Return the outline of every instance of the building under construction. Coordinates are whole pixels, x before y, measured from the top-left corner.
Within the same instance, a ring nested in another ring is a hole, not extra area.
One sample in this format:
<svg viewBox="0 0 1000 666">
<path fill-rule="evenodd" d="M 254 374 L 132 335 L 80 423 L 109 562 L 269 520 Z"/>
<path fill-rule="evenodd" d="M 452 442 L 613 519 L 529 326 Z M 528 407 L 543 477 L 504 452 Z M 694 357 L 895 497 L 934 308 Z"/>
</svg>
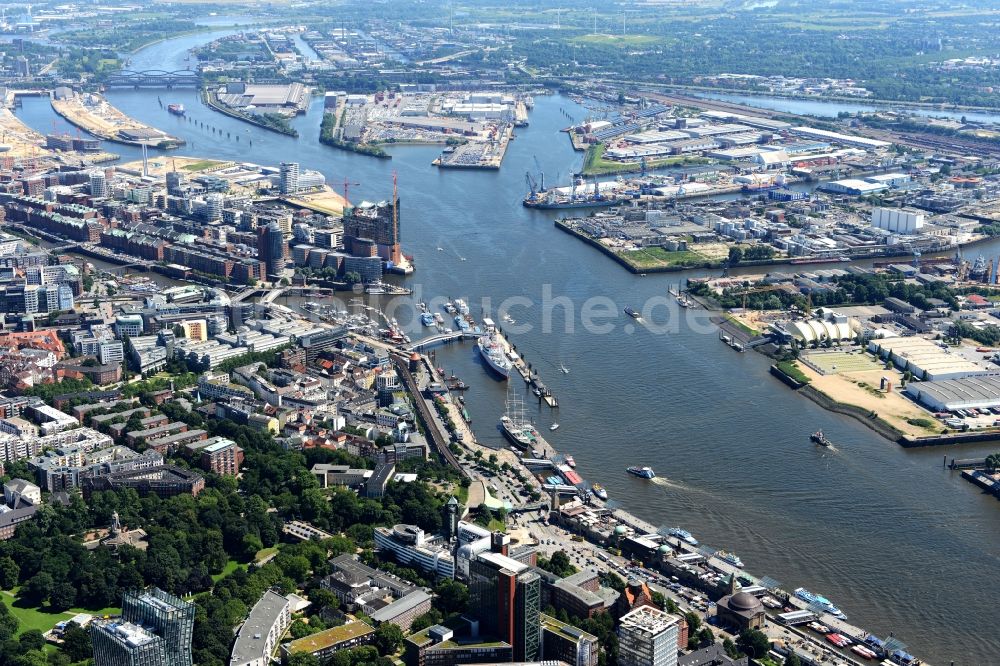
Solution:
<svg viewBox="0 0 1000 666">
<path fill-rule="evenodd" d="M 399 201 L 398 192 L 394 181 L 393 198 L 391 202 L 385 201 L 374 203 L 364 201 L 346 210 L 343 217 L 345 251 L 353 256 L 372 257 L 377 256 L 384 260 L 389 268 L 398 267 L 405 264 L 399 241 Z"/>
</svg>

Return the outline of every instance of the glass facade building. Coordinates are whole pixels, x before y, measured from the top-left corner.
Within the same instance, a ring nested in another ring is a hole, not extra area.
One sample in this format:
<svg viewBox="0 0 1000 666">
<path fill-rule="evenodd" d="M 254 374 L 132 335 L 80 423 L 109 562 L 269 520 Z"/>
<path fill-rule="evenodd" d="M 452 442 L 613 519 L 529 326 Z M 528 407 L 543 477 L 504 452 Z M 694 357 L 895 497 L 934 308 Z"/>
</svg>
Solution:
<svg viewBox="0 0 1000 666">
<path fill-rule="evenodd" d="M 192 653 L 192 639 L 195 611 L 195 605 L 156 588 L 147 588 L 142 590 L 126 591 L 123 597 L 121 618 L 109 621 L 96 623 L 92 633 L 95 666 L 193 666 Z"/>
</svg>

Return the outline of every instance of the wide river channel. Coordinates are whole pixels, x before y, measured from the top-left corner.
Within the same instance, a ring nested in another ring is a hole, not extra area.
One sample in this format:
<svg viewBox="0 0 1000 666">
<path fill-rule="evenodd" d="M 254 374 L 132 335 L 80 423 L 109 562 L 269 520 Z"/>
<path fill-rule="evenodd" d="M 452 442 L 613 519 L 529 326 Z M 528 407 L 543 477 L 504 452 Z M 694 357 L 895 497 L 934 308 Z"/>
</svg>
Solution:
<svg viewBox="0 0 1000 666">
<path fill-rule="evenodd" d="M 294 122 L 301 136 L 292 138 L 253 127 L 205 108 L 193 90 L 114 90 L 107 97 L 125 112 L 188 141 L 180 154 L 271 164 L 291 160 L 321 171 L 331 184 L 351 180 L 351 200 L 389 198 L 393 171 L 398 172 L 404 252 L 415 256 L 416 273 L 405 281 L 417 293 L 405 302 L 464 297 L 476 318 L 511 298 L 509 337 L 561 401 L 559 411 L 532 406 L 531 415 L 559 450 L 574 454 L 583 477 L 602 483 L 621 506 L 655 525 L 682 525 L 703 542 L 738 553 L 753 574 L 775 578 L 788 590 L 801 586 L 829 597 L 853 622 L 883 637 L 892 632 L 916 655 L 936 664 L 997 664 L 1000 616 L 1000 504 L 941 466 L 943 456 L 975 457 L 999 450 L 1000 444 L 905 450 L 849 418 L 826 412 L 768 375 L 768 359 L 755 353 L 737 354 L 721 343 L 703 314 L 682 312 L 667 295 L 668 287 L 695 273 L 637 276 L 553 226 L 553 214 L 522 208 L 526 171 L 536 171 L 536 158 L 550 183 L 565 183 L 582 160 L 559 129 L 584 118 L 588 111 L 563 96 L 538 97 L 527 128 L 519 129 L 500 171 L 442 171 L 431 165 L 438 147 L 397 147 L 390 161 L 360 156 L 318 144 L 321 99 Z M 502 447 L 496 424 L 504 409 L 505 385 L 488 375 L 470 342 L 437 349 L 437 363 L 472 385 L 465 398 L 478 438 Z M 186 69 L 187 49 L 226 33 L 222 30 L 159 42 L 132 56 L 129 69 Z M 46 98 L 26 98 L 18 115 L 44 134 L 68 125 L 52 113 Z M 654 484 L 625 474 L 625 466 L 650 464 L 660 477 Z M 836 446 L 824 450 L 809 443 L 809 433 L 822 428 Z M 621 312 L 626 305 L 647 309 L 646 324 L 637 324 Z M 187 119 L 170 116 L 156 101 L 186 105 Z M 128 159 L 138 157 L 135 149 L 107 144 Z M 978 248 L 989 256 L 1000 254 L 999 243 Z M 412 322 L 406 307 L 391 315 Z M 557 419 L 561 428 L 549 434 L 548 425 Z"/>
</svg>

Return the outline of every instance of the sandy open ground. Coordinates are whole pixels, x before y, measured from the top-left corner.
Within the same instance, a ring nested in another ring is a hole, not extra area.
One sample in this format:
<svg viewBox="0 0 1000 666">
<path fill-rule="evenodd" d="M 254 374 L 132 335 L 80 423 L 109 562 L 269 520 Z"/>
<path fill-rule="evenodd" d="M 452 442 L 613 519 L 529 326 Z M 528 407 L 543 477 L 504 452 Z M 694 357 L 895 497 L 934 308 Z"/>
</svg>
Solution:
<svg viewBox="0 0 1000 666">
<path fill-rule="evenodd" d="M 1 143 L 11 148 L 3 152 L 2 155 L 16 158 L 31 157 L 40 157 L 49 155 L 50 151 L 44 148 L 45 138 L 39 133 L 27 126 L 8 109 L 0 107 L 0 132 L 2 136 Z"/>
<path fill-rule="evenodd" d="M 145 124 L 125 114 L 98 95 L 90 94 L 87 98 L 97 103 L 85 104 L 84 97 L 79 96 L 63 99 L 52 99 L 51 104 L 56 113 L 63 117 L 71 123 L 99 137 L 110 140 L 119 140 L 119 132 L 123 130 L 148 130 L 159 135 L 145 141 L 151 144 L 166 140 L 178 141 L 177 139 L 158 129 Z"/>
<path fill-rule="evenodd" d="M 301 194 L 287 198 L 288 202 L 298 205 L 323 213 L 331 215 L 342 215 L 346 201 L 343 196 L 329 188 L 325 188 L 325 191 L 313 194 Z"/>
<path fill-rule="evenodd" d="M 811 379 L 810 385 L 838 402 L 857 406 L 877 413 L 879 417 L 905 434 L 916 436 L 925 436 L 939 432 L 940 427 L 929 412 L 921 408 L 898 392 L 901 376 L 898 372 L 885 370 L 880 368 L 864 371 L 822 375 L 800 362 L 798 365 L 804 374 Z M 930 429 L 910 424 L 906 419 L 927 419 L 935 421 L 936 428 Z M 890 377 L 894 389 L 889 393 L 877 391 L 882 377 Z"/>
</svg>

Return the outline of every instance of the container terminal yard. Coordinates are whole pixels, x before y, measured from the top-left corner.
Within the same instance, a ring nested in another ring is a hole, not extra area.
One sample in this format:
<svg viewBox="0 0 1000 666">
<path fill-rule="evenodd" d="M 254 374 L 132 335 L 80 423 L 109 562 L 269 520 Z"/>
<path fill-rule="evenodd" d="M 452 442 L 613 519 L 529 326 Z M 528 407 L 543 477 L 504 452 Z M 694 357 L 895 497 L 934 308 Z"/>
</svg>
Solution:
<svg viewBox="0 0 1000 666">
<path fill-rule="evenodd" d="M 510 141 L 513 137 L 513 127 L 506 125 L 490 131 L 485 140 L 469 142 L 446 148 L 441 155 L 431 163 L 442 168 L 469 169 L 499 169 Z"/>
<path fill-rule="evenodd" d="M 756 264 L 843 262 L 874 257 L 908 256 L 948 251 L 985 241 L 992 234 L 980 228 L 993 223 L 1000 190 L 995 180 L 969 173 L 943 176 L 941 163 L 979 165 L 976 158 L 929 163 L 911 152 L 894 152 L 891 142 L 851 133 L 841 133 L 735 112 L 730 105 L 692 115 L 690 110 L 654 105 L 599 121 L 589 120 L 568 129 L 575 136 L 582 136 L 601 156 L 588 164 L 604 169 L 638 164 L 640 176 L 585 176 L 588 162 L 572 184 L 552 186 L 540 171 L 526 173 L 525 207 L 557 211 L 581 209 L 575 216 L 556 220 L 556 226 L 595 247 L 636 273 Z M 650 166 L 656 158 L 690 151 L 713 164 L 655 171 Z"/>
<path fill-rule="evenodd" d="M 499 169 L 509 141 L 513 139 L 515 127 L 528 125 L 528 109 L 533 103 L 530 96 L 516 96 L 483 92 L 457 93 L 398 93 L 389 91 L 372 95 L 350 95 L 338 92 L 327 93 L 324 101 L 325 112 L 333 117 L 330 139 L 340 146 L 365 151 L 375 151 L 396 144 L 446 144 L 447 148 L 433 163 L 443 168 Z"/>
</svg>

